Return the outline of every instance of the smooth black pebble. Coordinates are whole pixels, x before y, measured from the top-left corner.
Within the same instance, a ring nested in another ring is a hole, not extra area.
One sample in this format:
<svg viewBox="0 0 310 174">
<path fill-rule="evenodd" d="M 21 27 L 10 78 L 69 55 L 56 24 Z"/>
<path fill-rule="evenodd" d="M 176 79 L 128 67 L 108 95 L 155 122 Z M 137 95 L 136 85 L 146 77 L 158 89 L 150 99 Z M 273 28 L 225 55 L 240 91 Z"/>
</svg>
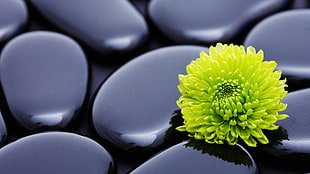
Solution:
<svg viewBox="0 0 310 174">
<path fill-rule="evenodd" d="M 172 147 L 156 155 L 129 173 L 132 174 L 145 174 L 170 173 L 187 174 L 216 173 L 247 174 L 258 174 L 258 169 L 254 161 L 251 156 L 242 146 L 238 145 L 233 146 L 227 145 L 223 145 L 207 144 L 203 141 L 193 140 L 188 142 L 183 142 Z"/>
<path fill-rule="evenodd" d="M 294 163 L 295 160 L 308 161 L 310 160 L 310 126 L 309 128 L 310 118 L 309 104 L 308 102 L 310 98 L 310 88 L 300 90 L 289 93 L 283 102 L 288 104 L 287 110 L 282 112 L 289 115 L 288 119 L 282 120 L 276 123 L 281 126 L 279 130 L 274 131 L 270 132 L 271 140 L 276 140 L 269 145 L 265 148 L 268 152 L 277 157 L 284 159 L 290 160 Z"/>
<path fill-rule="evenodd" d="M 0 3 L 0 43 L 2 43 L 10 39 L 17 34 L 22 31 L 23 31 L 26 25 L 28 18 L 28 13 L 27 8 L 24 1 L 22 0 L 1 0 Z"/>
<path fill-rule="evenodd" d="M 4 174 L 18 174 L 22 173 L 33 174 L 85 174 L 87 173 L 92 174 L 111 174 L 115 169 L 114 162 L 108 151 L 103 147 L 94 141 L 86 137 L 71 133 L 59 132 L 48 132 L 46 133 L 34 134 L 20 139 L 1 148 L 0 151 L 0 172 Z"/>
<path fill-rule="evenodd" d="M 92 119 L 96 130 L 101 137 L 109 141 L 116 147 L 129 151 L 147 151 L 156 149 L 165 143 L 167 131 L 171 126 L 169 123 L 174 113 L 178 108 L 175 101 L 181 96 L 177 88 L 178 83 L 178 74 L 185 74 L 186 65 L 198 57 L 201 51 L 208 51 L 208 47 L 192 46 L 172 46 L 154 50 L 138 57 L 127 63 L 116 71 L 103 83 L 95 97 L 92 110 Z"/>
<path fill-rule="evenodd" d="M 0 77 L 5 97 L 9 108 L 12 114 L 19 123 L 24 127 L 31 130 L 42 128 L 63 128 L 78 115 L 85 98 L 88 78 L 88 66 L 85 55 L 79 45 L 72 39 L 64 35 L 52 32 L 39 31 L 22 34 L 10 41 L 3 49 L 0 59 Z"/>
<path fill-rule="evenodd" d="M 119 0 L 92 0 L 88 1 L 82 0 L 59 0 L 31 0 L 30 2 L 49 20 L 63 30 L 73 36 L 80 39 L 94 49 L 102 53 L 108 54 L 113 53 L 122 53 L 135 50 L 145 42 L 148 36 L 148 27 L 143 17 L 129 1 Z"/>
<path fill-rule="evenodd" d="M 308 83 L 310 78 L 310 57 L 309 59 L 310 51 L 309 47 L 310 43 L 310 32 L 309 28 L 310 18 L 310 9 L 299 9 L 297 10 L 292 10 L 279 13 L 269 17 L 265 19 L 258 24 L 254 27 L 246 38 L 244 45 L 247 46 L 253 46 L 257 49 L 262 49 L 264 52 L 266 60 L 275 60 L 278 64 L 277 68 L 283 70 L 283 75 L 293 80 L 297 79 L 308 80 L 302 83 Z M 310 87 L 309 85 L 306 86 Z"/>
<path fill-rule="evenodd" d="M 183 0 L 151 0 L 148 7 L 148 12 L 151 19 L 160 30 L 170 39 L 179 43 L 202 44 L 221 42 L 228 42 L 242 34 L 252 26 L 260 19 L 277 11 L 282 9 L 288 5 L 290 1 L 286 0 L 253 0 L 255 1 L 241 0 L 228 1 L 226 0 L 197 0 L 193 1 Z"/>
</svg>

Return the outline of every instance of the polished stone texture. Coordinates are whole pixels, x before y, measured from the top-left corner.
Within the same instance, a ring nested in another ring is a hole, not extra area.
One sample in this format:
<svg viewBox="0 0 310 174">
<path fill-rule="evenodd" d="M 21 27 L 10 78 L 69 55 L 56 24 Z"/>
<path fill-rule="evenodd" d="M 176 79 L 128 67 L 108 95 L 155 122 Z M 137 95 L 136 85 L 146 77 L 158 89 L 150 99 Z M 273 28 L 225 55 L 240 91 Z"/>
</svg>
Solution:
<svg viewBox="0 0 310 174">
<path fill-rule="evenodd" d="M 186 65 L 198 57 L 201 51 L 208 51 L 208 48 L 197 46 L 174 46 L 170 47 L 162 48 L 143 54 L 124 65 L 115 72 L 103 83 L 98 92 L 94 101 L 92 115 L 93 124 L 100 136 L 122 149 L 129 151 L 147 151 L 152 150 L 163 144 L 166 133 L 170 126 L 169 122 L 175 110 L 177 110 L 176 101 L 180 95 L 177 88 L 178 82 L 178 74 L 184 74 Z"/>
<path fill-rule="evenodd" d="M 160 173 L 221 173 L 290 174 L 309 173 L 308 132 L 307 106 L 310 90 L 298 91 L 310 87 L 310 81 L 307 67 L 310 62 L 307 58 L 309 11 L 310 3 L 306 0 L 233 0 L 195 0 L 191 1 L 181 0 L 0 0 L 0 77 L 1 82 L 0 101 L 0 173 L 8 174 L 15 173 L 104 173 L 108 174 L 149 173 L 155 172 Z M 290 123 L 282 122 L 279 130 L 264 132 L 270 141 L 269 145 L 252 148 L 248 147 L 212 145 L 188 140 L 187 132 L 179 132 L 175 128 L 183 123 L 179 108 L 174 104 L 179 95 L 177 88 L 177 74 L 185 72 L 185 64 L 199 56 L 200 49 L 208 49 L 197 45 L 211 46 L 219 41 L 229 44 L 247 44 L 253 42 L 263 44 L 255 46 L 265 49 L 266 60 L 276 60 L 283 72 L 288 84 L 289 95 L 287 99 Z M 50 132 L 41 134 L 44 130 L 60 130 L 64 132 Z M 68 121 L 57 124 L 61 115 Z M 14 111 L 17 107 L 26 113 Z M 35 36 L 27 32 L 42 33 Z M 297 8 L 305 8 L 301 10 L 289 11 Z M 34 113 L 37 117 L 31 120 Z M 4 30 L 6 35 L 1 35 Z"/>
<path fill-rule="evenodd" d="M 2 51 L 0 59 L 0 77 L 4 93 L 9 109 L 16 120 L 24 127 L 31 130 L 43 128 L 53 129 L 66 127 L 78 114 L 84 100 L 86 92 L 88 75 L 88 65 L 83 51 L 75 41 L 68 37 L 59 33 L 42 31 L 36 31 L 23 34 L 13 39 L 6 45 Z"/>
<path fill-rule="evenodd" d="M 24 30 L 28 19 L 28 11 L 26 6 L 23 0 L 1 0 L 0 3 L 0 44 L 3 43 Z"/>
<path fill-rule="evenodd" d="M 48 132 L 46 133 L 34 134 L 20 139 L 12 143 L 11 143 L 0 149 L 0 171 L 4 174 L 19 174 L 23 173 L 32 174 L 85 174 L 87 173 L 92 174 L 112 174 L 115 169 L 114 162 L 110 154 L 104 148 L 94 141 L 86 137 L 71 133 L 59 132 Z"/>
<path fill-rule="evenodd" d="M 148 12 L 151 19 L 164 35 L 177 43 L 198 44 L 207 44 L 219 42 L 228 42 L 241 35 L 254 24 L 263 17 L 267 16 L 286 7 L 290 1 L 286 0 L 256 0 L 252 1 L 244 0 L 235 0 L 231 1 L 223 0 L 196 0 L 192 1 L 184 0 L 151 0 L 148 6 Z"/>
<path fill-rule="evenodd" d="M 145 42 L 148 36 L 148 28 L 144 19 L 140 13 L 134 8 L 130 2 L 122 0 L 77 0 L 34 0 L 29 1 L 49 20 L 67 33 L 81 40 L 97 51 L 105 54 L 116 53 L 117 54 L 135 50 Z"/>
<path fill-rule="evenodd" d="M 278 123 L 281 127 L 282 134 L 277 135 L 284 135 L 278 142 L 266 147 L 266 150 L 275 156 L 279 157 L 283 159 L 291 160 L 291 162 L 297 159 L 301 161 L 305 161 L 306 160 L 310 161 L 310 134 L 309 136 L 310 129 L 309 125 L 310 119 L 309 103 L 307 102 L 310 98 L 310 88 L 300 90 L 289 93 L 287 97 L 282 101 L 288 104 L 288 107 L 286 111 L 283 111 L 283 113 L 288 114 L 290 117 L 284 120 L 279 121 Z"/>
<path fill-rule="evenodd" d="M 225 173 L 248 174 L 254 174 L 258 173 L 258 169 L 254 161 L 247 151 L 242 147 L 238 145 L 234 146 L 226 145 L 220 145 L 208 144 L 203 141 L 193 140 L 192 141 L 180 143 L 158 154 L 147 161 L 131 172 L 129 174 L 142 174 L 146 173 L 150 174 L 165 173 L 191 174 L 212 173 Z"/>
<path fill-rule="evenodd" d="M 293 80 L 308 80 L 307 83 L 309 83 L 310 75 L 310 60 L 309 56 L 310 32 L 308 24 L 310 23 L 310 9 L 299 9 L 297 10 L 291 10 L 276 14 L 265 19 L 255 26 L 251 31 L 244 42 L 245 46 L 251 45 L 258 49 L 262 49 L 265 54 L 265 60 L 275 60 L 278 64 L 277 68 L 283 70 L 283 75 Z"/>
</svg>

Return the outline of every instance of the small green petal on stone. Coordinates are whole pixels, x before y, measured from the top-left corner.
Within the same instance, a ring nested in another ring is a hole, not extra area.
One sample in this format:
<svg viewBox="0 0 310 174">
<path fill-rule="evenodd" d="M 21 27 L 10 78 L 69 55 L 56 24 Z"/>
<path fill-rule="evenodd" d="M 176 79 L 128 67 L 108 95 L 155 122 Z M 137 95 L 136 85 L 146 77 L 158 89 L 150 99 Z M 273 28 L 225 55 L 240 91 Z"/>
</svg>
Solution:
<svg viewBox="0 0 310 174">
<path fill-rule="evenodd" d="M 232 135 L 230 133 L 226 135 L 228 136 L 226 137 L 228 144 L 233 145 L 235 145 L 237 143 L 238 139 L 239 138 Z"/>
<path fill-rule="evenodd" d="M 261 129 L 257 128 L 255 129 L 250 129 L 250 131 L 251 135 L 257 138 L 260 138 L 264 136 L 264 135 Z"/>
<path fill-rule="evenodd" d="M 242 139 L 246 139 L 250 137 L 248 136 L 252 135 L 250 134 L 250 130 L 246 129 L 239 128 L 238 130 L 237 128 L 237 132 Z"/>
<path fill-rule="evenodd" d="M 246 139 L 243 139 L 246 144 L 251 147 L 256 147 L 257 143 L 253 137 L 250 137 Z"/>
<path fill-rule="evenodd" d="M 269 142 L 269 141 L 265 135 L 262 136 L 264 137 L 256 138 L 260 143 L 264 144 L 268 144 Z"/>
<path fill-rule="evenodd" d="M 282 115 L 277 115 L 277 120 L 282 120 L 288 118 L 289 116 L 285 114 L 280 114 Z"/>
<path fill-rule="evenodd" d="M 182 126 L 180 126 L 176 128 L 176 130 L 181 131 L 186 131 L 186 126 L 184 125 Z"/>
</svg>

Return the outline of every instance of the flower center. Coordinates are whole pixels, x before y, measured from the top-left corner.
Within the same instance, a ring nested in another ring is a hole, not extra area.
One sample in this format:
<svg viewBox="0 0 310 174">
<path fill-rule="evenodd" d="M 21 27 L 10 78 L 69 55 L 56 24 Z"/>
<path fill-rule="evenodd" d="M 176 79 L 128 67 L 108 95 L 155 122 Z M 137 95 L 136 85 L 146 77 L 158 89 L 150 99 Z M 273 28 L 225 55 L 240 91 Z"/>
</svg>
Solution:
<svg viewBox="0 0 310 174">
<path fill-rule="evenodd" d="M 237 86 L 233 86 L 232 84 L 228 84 L 226 83 L 221 86 L 222 90 L 219 92 L 223 95 L 229 97 L 233 95 Z"/>
<path fill-rule="evenodd" d="M 239 115 L 238 114 L 242 113 L 242 97 L 241 92 L 242 94 L 243 85 L 238 82 L 240 81 L 236 80 L 229 80 L 219 79 L 221 80 L 218 84 L 213 87 L 214 91 L 210 98 L 212 103 L 212 112 L 220 116 L 225 120 L 230 120 L 231 117 L 236 117 Z"/>
<path fill-rule="evenodd" d="M 239 84 L 237 80 L 224 80 L 224 81 L 217 84 L 215 88 L 216 88 L 215 93 L 215 97 L 217 100 L 221 100 L 226 99 L 230 97 L 236 96 L 240 92 L 240 88 Z"/>
</svg>

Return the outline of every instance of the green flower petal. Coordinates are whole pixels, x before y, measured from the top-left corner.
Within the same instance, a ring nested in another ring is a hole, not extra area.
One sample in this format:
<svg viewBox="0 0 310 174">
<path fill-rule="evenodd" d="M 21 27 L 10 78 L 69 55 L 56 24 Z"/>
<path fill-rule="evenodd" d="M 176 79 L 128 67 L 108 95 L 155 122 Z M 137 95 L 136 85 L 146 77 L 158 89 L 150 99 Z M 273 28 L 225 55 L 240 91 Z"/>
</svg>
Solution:
<svg viewBox="0 0 310 174">
<path fill-rule="evenodd" d="M 268 144 L 269 142 L 269 141 L 265 135 L 263 133 L 263 136 L 259 138 L 256 137 L 256 138 L 260 143 L 264 144 Z"/>
<path fill-rule="evenodd" d="M 285 90 L 286 84 L 286 80 L 280 80 L 282 72 L 281 70 L 274 71 L 277 65 L 275 61 L 263 61 L 264 55 L 263 50 L 256 51 L 254 47 L 244 47 L 231 44 L 229 45 L 218 43 L 215 47 L 211 46 L 208 54 L 204 52 L 200 52 L 200 57 L 190 63 L 186 68 L 187 75 L 179 75 L 180 84 L 178 86 L 181 96 L 176 103 L 181 109 L 184 121 L 184 125 L 177 127 L 178 131 L 187 131 L 190 137 L 198 139 L 203 139 L 209 143 L 213 143 L 222 144 L 226 142 L 231 145 L 237 144 L 238 139 L 242 139 L 247 145 L 255 147 L 258 141 L 263 144 L 268 143 L 268 139 L 262 132 L 263 129 L 272 130 L 279 129 L 275 124 L 278 120 L 287 119 L 287 115 L 278 113 L 285 110 L 287 105 L 280 101 L 288 94 Z"/>
<path fill-rule="evenodd" d="M 249 139 L 243 139 L 246 144 L 251 147 L 256 147 L 257 143 L 255 139 L 252 137 L 247 138 Z"/>
</svg>

